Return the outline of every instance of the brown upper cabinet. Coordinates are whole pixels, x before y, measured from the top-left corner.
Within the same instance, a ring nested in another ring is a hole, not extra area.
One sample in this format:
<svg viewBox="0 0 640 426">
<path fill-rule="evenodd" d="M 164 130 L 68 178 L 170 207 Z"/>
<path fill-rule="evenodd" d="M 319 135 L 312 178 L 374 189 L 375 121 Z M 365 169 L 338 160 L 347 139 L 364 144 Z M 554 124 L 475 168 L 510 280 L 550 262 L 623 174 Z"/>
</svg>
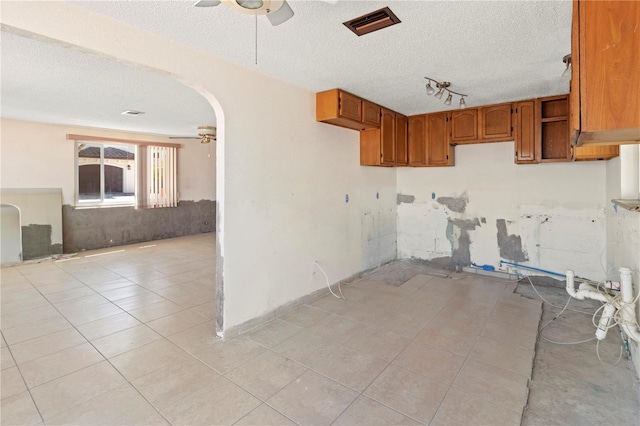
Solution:
<svg viewBox="0 0 640 426">
<path fill-rule="evenodd" d="M 380 107 L 372 103 L 340 89 L 335 89 L 316 94 L 316 120 L 322 122 L 336 125 L 342 127 L 358 130 L 368 129 L 380 127 Z"/>
<path fill-rule="evenodd" d="M 515 163 L 520 164 L 533 164 L 537 163 L 536 152 L 535 147 L 536 143 L 535 136 L 535 101 L 532 100 L 528 101 L 518 102 L 514 104 L 514 108 L 515 136 L 514 140 L 515 144 Z"/>
<path fill-rule="evenodd" d="M 637 57 L 640 50 L 640 32 L 637 27 L 640 16 L 640 1 L 595 1 L 573 0 L 572 42 L 571 115 L 570 119 L 571 137 L 572 142 L 578 145 L 594 143 L 640 143 L 640 62 Z"/>
<path fill-rule="evenodd" d="M 569 102 L 568 95 L 562 95 L 536 99 L 536 119 L 535 126 L 536 148 L 536 158 L 538 162 L 557 162 L 570 161 L 571 155 L 569 136 Z"/>
<path fill-rule="evenodd" d="M 368 129 L 360 131 L 360 161 L 361 165 L 374 166 L 402 166 L 407 164 L 407 117 L 390 110 L 381 107 L 380 122 L 380 128 L 374 129 Z"/>
<path fill-rule="evenodd" d="M 481 132 L 480 138 L 484 141 L 506 141 L 513 140 L 512 111 L 512 103 L 483 107 L 479 108 L 479 125 Z"/>
<path fill-rule="evenodd" d="M 413 167 L 428 166 L 426 140 L 427 142 L 426 128 L 427 114 L 408 117 L 408 165 Z"/>
<path fill-rule="evenodd" d="M 396 129 L 396 166 L 404 166 L 408 165 L 408 119 L 406 116 L 396 113 L 396 121 L 395 125 Z"/>
<path fill-rule="evenodd" d="M 470 144 L 492 142 L 513 141 L 512 110 L 512 103 L 507 103 L 474 108 L 468 108 L 451 112 L 451 143 L 455 145 L 460 144 Z"/>
<path fill-rule="evenodd" d="M 437 113 L 427 115 L 426 126 L 427 124 L 427 139 L 426 143 L 427 147 L 428 166 L 454 166 L 455 162 L 454 153 L 454 147 L 450 145 L 450 130 L 449 126 L 451 122 L 451 113 Z"/>
<path fill-rule="evenodd" d="M 378 127 L 380 126 L 381 110 L 380 106 L 369 101 L 362 99 L 362 109 L 363 113 L 362 118 L 363 123 L 368 124 L 372 126 Z"/>
<path fill-rule="evenodd" d="M 460 110 L 451 112 L 451 144 L 474 143 L 478 141 L 478 110 L 475 108 L 469 108 Z"/>
<path fill-rule="evenodd" d="M 450 143 L 450 113 L 442 113 L 426 114 L 409 117 L 409 131 L 408 135 L 409 157 L 409 166 L 417 167 L 426 166 L 453 166 L 455 163 L 454 148 Z"/>
</svg>

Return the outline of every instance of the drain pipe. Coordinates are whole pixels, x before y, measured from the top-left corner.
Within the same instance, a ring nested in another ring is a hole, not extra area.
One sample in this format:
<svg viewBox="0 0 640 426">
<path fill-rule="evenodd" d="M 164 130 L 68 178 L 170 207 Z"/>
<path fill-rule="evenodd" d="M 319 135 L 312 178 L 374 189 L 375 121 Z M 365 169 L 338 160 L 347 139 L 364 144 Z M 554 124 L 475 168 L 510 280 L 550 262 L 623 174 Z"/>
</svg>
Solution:
<svg viewBox="0 0 640 426">
<path fill-rule="evenodd" d="M 594 287 L 586 283 L 581 283 L 577 290 L 574 284 L 575 275 L 573 270 L 567 270 L 566 291 L 570 296 L 579 300 L 590 299 L 597 300 L 605 304 L 596 332 L 596 339 L 603 340 L 606 336 L 607 332 L 610 327 L 610 322 L 615 315 L 616 311 L 620 311 L 621 319 L 620 326 L 630 339 L 640 343 L 640 331 L 637 324 L 636 307 L 634 300 L 631 273 L 631 269 L 623 267 L 619 269 L 620 273 L 620 283 L 614 282 L 605 282 L 606 288 L 620 288 L 621 294 L 620 298 L 615 298 L 605 293 L 600 292 Z"/>
<path fill-rule="evenodd" d="M 582 282 L 577 290 L 574 284 L 575 274 L 573 270 L 567 270 L 566 275 L 566 290 L 569 295 L 579 300 L 583 300 L 587 298 L 597 300 L 606 303 L 610 302 L 613 298 L 606 294 L 600 293 L 597 289 L 590 285 Z"/>
<path fill-rule="evenodd" d="M 633 340 L 640 343 L 640 332 L 637 325 L 636 306 L 633 295 L 633 289 L 631 271 L 629 268 L 622 267 L 619 269 L 620 273 L 620 281 L 621 287 L 622 303 L 619 308 L 621 312 L 623 321 L 621 325 L 626 334 Z"/>
</svg>

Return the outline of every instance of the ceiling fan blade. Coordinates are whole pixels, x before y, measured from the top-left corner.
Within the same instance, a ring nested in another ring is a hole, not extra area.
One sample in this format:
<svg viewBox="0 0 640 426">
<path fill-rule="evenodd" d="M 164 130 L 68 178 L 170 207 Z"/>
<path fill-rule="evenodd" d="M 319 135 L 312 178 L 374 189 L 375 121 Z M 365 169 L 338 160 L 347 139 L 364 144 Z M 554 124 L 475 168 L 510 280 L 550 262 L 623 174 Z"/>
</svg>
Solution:
<svg viewBox="0 0 640 426">
<path fill-rule="evenodd" d="M 199 140 L 202 138 L 200 137 L 182 136 L 170 136 L 169 139 L 190 139 Z"/>
<path fill-rule="evenodd" d="M 329 4 L 333 4 L 333 5 L 337 4 L 338 0 L 319 0 L 321 1 Z"/>
<path fill-rule="evenodd" d="M 293 17 L 294 13 L 291 8 L 285 0 L 280 8 L 274 12 L 267 14 L 267 17 L 272 25 L 275 26 L 279 25 L 283 23 L 292 17 Z"/>
<path fill-rule="evenodd" d="M 221 1 L 222 0 L 199 0 L 193 5 L 196 7 L 214 7 L 220 5 Z"/>
</svg>

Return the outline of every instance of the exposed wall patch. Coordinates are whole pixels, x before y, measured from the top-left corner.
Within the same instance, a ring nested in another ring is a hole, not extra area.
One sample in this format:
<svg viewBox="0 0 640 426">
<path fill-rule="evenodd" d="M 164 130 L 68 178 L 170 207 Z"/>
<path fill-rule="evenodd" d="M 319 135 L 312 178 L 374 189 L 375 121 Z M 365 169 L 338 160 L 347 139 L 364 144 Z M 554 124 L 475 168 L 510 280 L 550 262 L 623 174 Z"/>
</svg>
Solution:
<svg viewBox="0 0 640 426">
<path fill-rule="evenodd" d="M 450 268 L 455 269 L 461 269 L 462 267 L 471 265 L 471 255 L 470 250 L 471 240 L 469 232 L 470 230 L 474 230 L 481 225 L 478 218 L 467 220 L 469 219 L 453 219 L 449 218 L 447 226 L 446 235 L 452 246 L 452 255 L 450 259 Z"/>
<path fill-rule="evenodd" d="M 47 257 L 56 254 L 62 254 L 62 244 L 52 244 L 52 225 L 31 224 L 27 226 L 22 226 L 22 250 L 23 260 L 28 260 Z"/>
<path fill-rule="evenodd" d="M 463 213 L 465 210 L 469 200 L 466 192 L 459 197 L 438 197 L 436 201 L 440 204 L 444 205 L 454 212 Z"/>
<path fill-rule="evenodd" d="M 521 237 L 514 234 L 509 235 L 508 233 L 505 219 L 496 219 L 497 233 L 497 240 L 501 258 L 517 262 L 529 261 L 527 254 L 523 251 Z"/>
<path fill-rule="evenodd" d="M 415 200 L 415 196 L 411 195 L 403 194 L 397 194 L 397 205 L 399 205 L 402 203 L 406 203 L 410 204 L 414 202 Z"/>
</svg>

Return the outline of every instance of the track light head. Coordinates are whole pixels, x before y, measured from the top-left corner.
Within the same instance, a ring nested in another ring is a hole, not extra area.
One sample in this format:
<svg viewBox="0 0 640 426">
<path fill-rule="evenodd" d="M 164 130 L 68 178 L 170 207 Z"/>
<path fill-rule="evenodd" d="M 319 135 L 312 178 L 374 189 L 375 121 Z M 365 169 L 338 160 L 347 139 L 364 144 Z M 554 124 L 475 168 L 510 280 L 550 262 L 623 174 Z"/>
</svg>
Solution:
<svg viewBox="0 0 640 426">
<path fill-rule="evenodd" d="M 466 108 L 466 104 L 463 96 L 462 98 L 461 96 L 460 100 L 459 107 L 462 109 Z"/>
<path fill-rule="evenodd" d="M 451 105 L 452 101 L 452 95 L 450 91 L 449 94 L 444 103 L 446 105 Z"/>
<path fill-rule="evenodd" d="M 431 82 L 429 81 L 426 86 L 427 95 L 432 95 L 435 91 L 431 85 Z"/>
<path fill-rule="evenodd" d="M 435 95 L 436 98 L 441 99 L 445 90 L 444 87 L 441 87 L 440 89 Z"/>
</svg>

